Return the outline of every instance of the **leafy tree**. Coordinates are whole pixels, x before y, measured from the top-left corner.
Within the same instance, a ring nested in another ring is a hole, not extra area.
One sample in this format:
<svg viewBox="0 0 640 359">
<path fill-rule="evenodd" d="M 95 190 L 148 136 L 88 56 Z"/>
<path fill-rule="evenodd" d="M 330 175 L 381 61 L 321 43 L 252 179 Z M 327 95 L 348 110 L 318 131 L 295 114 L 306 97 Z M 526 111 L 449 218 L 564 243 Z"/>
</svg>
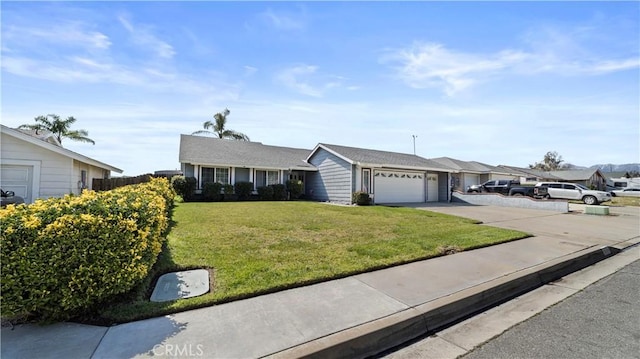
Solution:
<svg viewBox="0 0 640 359">
<path fill-rule="evenodd" d="M 23 124 L 17 128 L 24 129 L 34 130 L 37 134 L 42 131 L 47 131 L 56 136 L 56 138 L 61 145 L 62 141 L 62 138 L 67 138 L 71 140 L 90 143 L 95 145 L 95 141 L 87 137 L 89 132 L 85 130 L 70 130 L 70 126 L 77 121 L 73 116 L 68 116 L 65 120 L 61 120 L 60 116 L 53 114 L 48 115 L 35 117 L 35 124 Z"/>
<path fill-rule="evenodd" d="M 534 169 L 546 171 L 550 171 L 563 169 L 564 167 L 562 164 L 563 160 L 561 156 L 555 151 L 550 151 L 546 153 L 542 162 L 537 162 L 533 165 L 529 165 L 529 168 Z"/>
<path fill-rule="evenodd" d="M 192 133 L 193 135 L 208 134 L 213 134 L 217 136 L 221 139 L 229 139 L 246 141 L 250 141 L 248 136 L 240 132 L 224 128 L 226 127 L 227 117 L 230 113 L 229 109 L 225 109 L 222 113 L 217 113 L 213 116 L 215 121 L 213 122 L 209 120 L 203 123 L 204 130 L 200 130 Z"/>
</svg>

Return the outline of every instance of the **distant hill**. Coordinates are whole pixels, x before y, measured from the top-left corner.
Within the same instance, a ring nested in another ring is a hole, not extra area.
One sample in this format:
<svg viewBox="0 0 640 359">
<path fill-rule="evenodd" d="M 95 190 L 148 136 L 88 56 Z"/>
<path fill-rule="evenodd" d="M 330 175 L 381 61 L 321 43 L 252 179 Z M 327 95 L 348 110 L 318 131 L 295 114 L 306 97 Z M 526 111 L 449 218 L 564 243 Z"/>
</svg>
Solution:
<svg viewBox="0 0 640 359">
<path fill-rule="evenodd" d="M 600 169 L 603 173 L 616 172 L 640 172 L 640 163 L 633 163 L 629 164 L 619 164 L 621 165 L 613 164 L 599 164 L 589 167 L 593 169 L 597 168 Z"/>
</svg>

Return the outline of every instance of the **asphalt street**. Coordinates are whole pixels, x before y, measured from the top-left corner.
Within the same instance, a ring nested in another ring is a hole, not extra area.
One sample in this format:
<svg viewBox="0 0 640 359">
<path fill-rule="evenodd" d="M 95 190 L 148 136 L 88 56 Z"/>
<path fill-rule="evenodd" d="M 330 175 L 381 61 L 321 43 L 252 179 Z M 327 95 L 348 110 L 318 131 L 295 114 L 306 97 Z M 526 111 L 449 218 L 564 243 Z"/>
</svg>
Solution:
<svg viewBox="0 0 640 359">
<path fill-rule="evenodd" d="M 464 359 L 531 358 L 640 358 L 640 260 L 637 260 L 619 271 L 591 285 L 582 291 L 551 307 L 536 316 L 517 325 L 490 341 L 463 356 Z"/>
</svg>

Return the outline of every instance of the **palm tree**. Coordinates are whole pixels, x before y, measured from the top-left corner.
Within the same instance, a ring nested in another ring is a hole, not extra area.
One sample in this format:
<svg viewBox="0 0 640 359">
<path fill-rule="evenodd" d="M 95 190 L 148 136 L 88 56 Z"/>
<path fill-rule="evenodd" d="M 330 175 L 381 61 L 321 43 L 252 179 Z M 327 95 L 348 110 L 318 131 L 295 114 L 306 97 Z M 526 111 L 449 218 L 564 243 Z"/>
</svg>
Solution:
<svg viewBox="0 0 640 359">
<path fill-rule="evenodd" d="M 95 141 L 87 137 L 89 132 L 85 130 L 70 130 L 71 125 L 77 121 L 73 116 L 68 116 L 65 120 L 61 120 L 59 116 L 55 114 L 50 114 L 46 116 L 39 116 L 35 118 L 35 124 L 27 124 L 17 127 L 20 129 L 27 129 L 35 131 L 37 135 L 39 131 L 48 131 L 54 135 L 60 144 L 62 143 L 62 138 L 68 138 L 75 141 L 87 142 L 95 145 Z"/>
<path fill-rule="evenodd" d="M 225 128 L 227 117 L 230 113 L 229 109 L 225 109 L 222 113 L 217 113 L 213 116 L 215 121 L 215 123 L 209 120 L 203 123 L 204 130 L 200 130 L 192 133 L 193 135 L 206 134 L 212 134 L 216 135 L 221 139 L 229 139 L 246 141 L 250 141 L 249 137 L 243 133 L 228 129 Z"/>
</svg>

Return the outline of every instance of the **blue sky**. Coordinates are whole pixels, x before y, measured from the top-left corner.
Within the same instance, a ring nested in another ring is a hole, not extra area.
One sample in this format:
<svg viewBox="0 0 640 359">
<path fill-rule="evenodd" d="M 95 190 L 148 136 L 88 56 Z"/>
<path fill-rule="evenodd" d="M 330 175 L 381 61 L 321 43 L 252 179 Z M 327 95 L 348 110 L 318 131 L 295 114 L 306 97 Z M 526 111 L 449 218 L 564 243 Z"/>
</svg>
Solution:
<svg viewBox="0 0 640 359">
<path fill-rule="evenodd" d="M 97 145 L 64 141 L 65 147 L 123 169 L 125 176 L 178 168 L 179 135 L 195 132 L 216 113 L 229 107 L 228 128 L 246 133 L 251 139 L 265 144 L 312 149 L 318 142 L 409 153 L 414 152 L 412 135 L 416 135 L 416 154 L 429 158 L 442 156 L 522 167 L 541 160 L 547 151 L 556 150 L 566 161 L 578 165 L 640 162 L 640 2 L 105 2 L 1 2 L 2 124 L 13 127 L 32 122 L 34 117 L 50 113 L 78 118 L 76 128 L 86 129 Z"/>
</svg>

